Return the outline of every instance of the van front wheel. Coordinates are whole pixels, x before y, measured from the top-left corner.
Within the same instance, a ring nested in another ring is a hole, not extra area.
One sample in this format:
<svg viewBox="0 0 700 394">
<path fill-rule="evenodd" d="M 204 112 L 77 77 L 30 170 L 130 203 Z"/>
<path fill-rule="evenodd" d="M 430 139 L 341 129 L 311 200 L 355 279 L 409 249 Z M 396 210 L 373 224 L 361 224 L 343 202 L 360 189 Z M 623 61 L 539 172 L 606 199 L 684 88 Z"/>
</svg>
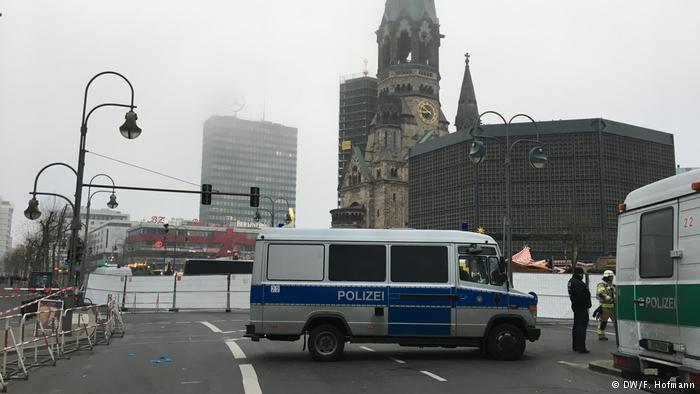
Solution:
<svg viewBox="0 0 700 394">
<path fill-rule="evenodd" d="M 333 325 L 323 324 L 312 329 L 309 336 L 308 343 L 309 352 L 313 359 L 319 361 L 334 361 L 339 359 L 343 353 L 345 342 L 345 337 L 339 328 Z"/>
<path fill-rule="evenodd" d="M 487 340 L 487 350 L 496 360 L 517 360 L 523 355 L 525 348 L 525 337 L 522 331 L 516 326 L 512 324 L 498 324 L 490 330 Z"/>
</svg>

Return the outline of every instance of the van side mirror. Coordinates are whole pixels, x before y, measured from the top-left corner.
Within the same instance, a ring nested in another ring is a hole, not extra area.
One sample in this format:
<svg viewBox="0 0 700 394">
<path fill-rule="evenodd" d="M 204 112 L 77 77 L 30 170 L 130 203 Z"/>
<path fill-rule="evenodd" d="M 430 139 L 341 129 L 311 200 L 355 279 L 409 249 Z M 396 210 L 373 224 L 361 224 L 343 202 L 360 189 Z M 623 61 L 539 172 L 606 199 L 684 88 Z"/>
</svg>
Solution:
<svg viewBox="0 0 700 394">
<path fill-rule="evenodd" d="M 498 277 L 498 281 L 499 285 L 501 285 L 505 284 L 508 279 L 508 277 L 506 273 L 504 272 L 499 272 Z"/>
</svg>

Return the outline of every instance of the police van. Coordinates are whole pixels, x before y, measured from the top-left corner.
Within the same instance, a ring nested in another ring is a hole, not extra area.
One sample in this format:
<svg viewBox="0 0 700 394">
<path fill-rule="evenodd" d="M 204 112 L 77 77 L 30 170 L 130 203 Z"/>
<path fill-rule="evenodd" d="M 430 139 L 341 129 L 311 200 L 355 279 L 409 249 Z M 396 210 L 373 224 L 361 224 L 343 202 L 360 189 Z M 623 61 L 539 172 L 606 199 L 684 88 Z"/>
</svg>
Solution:
<svg viewBox="0 0 700 394">
<path fill-rule="evenodd" d="M 536 326 L 537 298 L 534 293 L 526 294 L 509 288 L 504 261 L 494 240 L 486 235 L 456 231 L 419 230 L 331 229 L 318 230 L 271 228 L 261 231 L 257 239 L 251 284 L 250 319 L 245 335 L 255 341 L 265 338 L 271 340 L 296 341 L 303 336 L 312 357 L 317 360 L 330 361 L 341 357 L 346 342 L 363 343 L 394 343 L 405 346 L 479 347 L 496 359 L 516 360 L 523 354 L 527 340 L 536 341 L 541 332 Z"/>
<path fill-rule="evenodd" d="M 618 319 L 619 350 L 614 355 L 614 364 L 623 370 L 637 372 L 653 369 L 664 375 L 679 376 L 687 382 L 700 383 L 700 169 L 661 180 L 631 192 L 619 209 L 617 252 L 617 290 L 616 311 Z"/>
</svg>

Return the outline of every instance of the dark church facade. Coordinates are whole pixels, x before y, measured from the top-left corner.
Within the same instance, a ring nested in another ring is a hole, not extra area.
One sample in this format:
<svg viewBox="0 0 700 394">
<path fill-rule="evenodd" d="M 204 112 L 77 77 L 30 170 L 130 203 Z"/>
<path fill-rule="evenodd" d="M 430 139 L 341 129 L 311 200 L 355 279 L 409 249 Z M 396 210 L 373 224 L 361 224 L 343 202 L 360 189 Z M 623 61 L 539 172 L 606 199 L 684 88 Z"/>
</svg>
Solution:
<svg viewBox="0 0 700 394">
<path fill-rule="evenodd" d="M 434 0 L 387 0 L 384 13 L 376 34 L 378 49 L 377 90 L 376 111 L 370 124 L 364 151 L 358 146 L 353 146 L 351 157 L 344 165 L 344 174 L 339 177 L 339 208 L 331 211 L 333 227 L 388 228 L 402 228 L 408 226 L 408 160 L 410 149 L 417 144 L 447 135 L 449 123 L 442 112 L 439 94 L 440 90 L 439 55 L 440 42 L 444 37 L 440 31 Z M 468 64 L 465 74 L 465 85 L 472 91 L 460 100 L 460 109 L 457 119 L 458 123 L 472 124 L 478 116 Z"/>
</svg>

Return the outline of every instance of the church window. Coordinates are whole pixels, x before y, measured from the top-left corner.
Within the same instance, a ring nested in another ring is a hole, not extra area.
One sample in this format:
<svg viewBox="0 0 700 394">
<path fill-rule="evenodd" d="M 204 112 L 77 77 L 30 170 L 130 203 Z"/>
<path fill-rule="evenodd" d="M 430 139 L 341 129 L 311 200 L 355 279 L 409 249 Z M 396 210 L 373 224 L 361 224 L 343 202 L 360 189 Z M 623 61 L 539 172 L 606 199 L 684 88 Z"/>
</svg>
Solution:
<svg viewBox="0 0 700 394">
<path fill-rule="evenodd" d="M 409 34 L 407 31 L 403 31 L 400 36 L 398 41 L 397 50 L 397 58 L 399 64 L 403 63 L 407 63 L 411 62 L 411 39 Z"/>
<path fill-rule="evenodd" d="M 392 198 L 395 203 L 396 200 L 396 195 L 397 194 L 393 193 Z"/>
<path fill-rule="evenodd" d="M 382 170 L 378 169 L 376 171 L 376 178 L 379 179 L 381 178 L 381 171 Z"/>
</svg>

